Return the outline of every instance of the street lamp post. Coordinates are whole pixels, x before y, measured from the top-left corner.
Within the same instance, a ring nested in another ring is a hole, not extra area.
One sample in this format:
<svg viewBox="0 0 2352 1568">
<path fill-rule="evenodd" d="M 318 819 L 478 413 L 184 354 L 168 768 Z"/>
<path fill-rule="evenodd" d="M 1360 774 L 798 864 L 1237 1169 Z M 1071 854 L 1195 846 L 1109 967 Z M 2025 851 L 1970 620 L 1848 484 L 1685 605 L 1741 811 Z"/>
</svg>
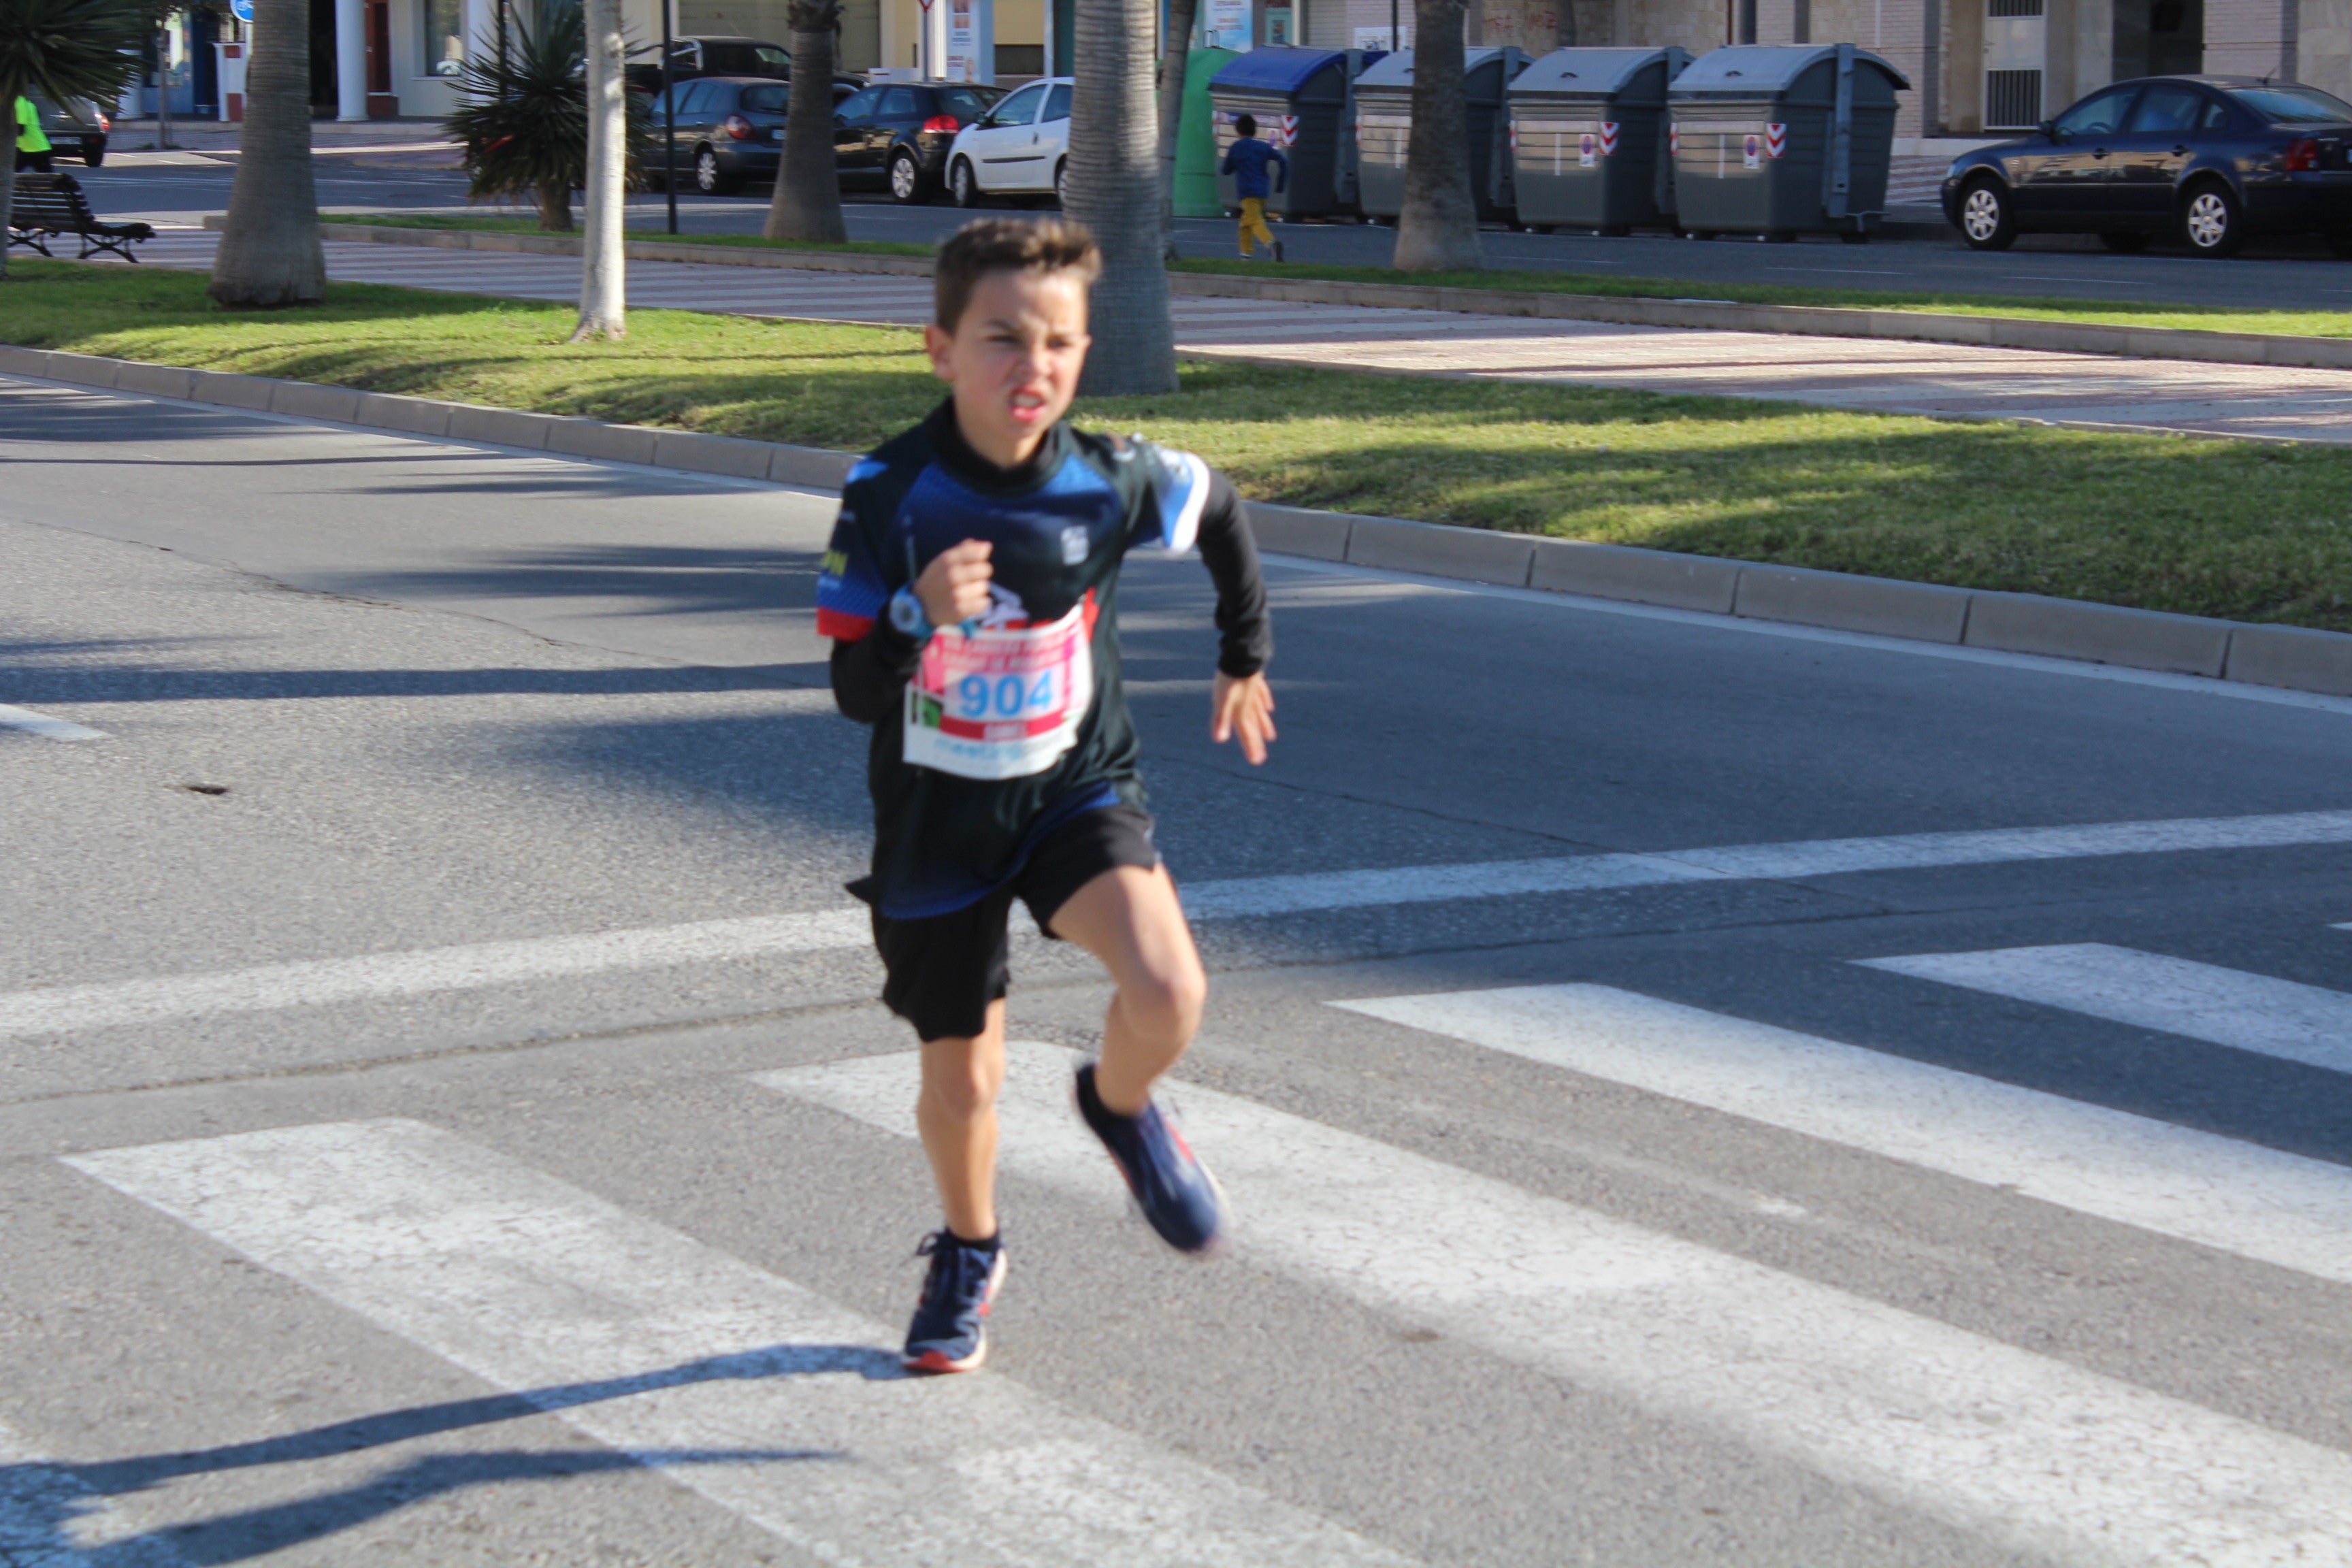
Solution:
<svg viewBox="0 0 2352 1568">
<path fill-rule="evenodd" d="M 662 0 L 661 82 L 664 109 L 664 159 L 667 234 L 675 236 L 679 233 L 677 207 L 675 126 L 676 102 L 674 89 L 675 63 L 673 11 L 674 0 Z"/>
</svg>

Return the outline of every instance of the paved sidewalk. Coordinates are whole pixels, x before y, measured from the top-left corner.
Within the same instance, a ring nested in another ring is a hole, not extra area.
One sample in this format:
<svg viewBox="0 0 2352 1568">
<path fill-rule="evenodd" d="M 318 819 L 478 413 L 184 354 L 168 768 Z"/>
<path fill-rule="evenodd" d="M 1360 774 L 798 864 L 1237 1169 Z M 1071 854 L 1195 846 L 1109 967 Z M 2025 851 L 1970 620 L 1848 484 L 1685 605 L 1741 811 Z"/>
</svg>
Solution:
<svg viewBox="0 0 2352 1568">
<path fill-rule="evenodd" d="M 1274 301 L 1180 298 L 1174 306 L 1179 345 L 1185 353 L 1366 369 L 1549 381 L 1674 393 L 1761 397 L 1877 412 L 2014 418 L 2103 426 L 2352 443 L 2352 372 L 2199 363 L 1868 340 L 1672 329 Z M 930 309 L 926 280 L 891 276 L 633 260 L 628 269 L 631 303 L 759 317 L 919 324 Z M 575 300 L 581 264 L 569 258 L 329 242 L 330 273 L 339 279 L 534 300 Z M 150 264 L 195 268 L 208 267 L 216 235 L 171 231 L 142 250 Z"/>
</svg>

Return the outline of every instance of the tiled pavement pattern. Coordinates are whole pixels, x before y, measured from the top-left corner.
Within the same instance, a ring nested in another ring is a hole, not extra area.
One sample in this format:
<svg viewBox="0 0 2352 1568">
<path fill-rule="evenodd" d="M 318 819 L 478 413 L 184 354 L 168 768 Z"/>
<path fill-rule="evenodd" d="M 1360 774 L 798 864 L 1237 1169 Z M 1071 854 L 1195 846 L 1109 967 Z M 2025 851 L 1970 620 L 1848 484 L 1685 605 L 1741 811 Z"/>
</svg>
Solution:
<svg viewBox="0 0 2352 1568">
<path fill-rule="evenodd" d="M 1883 412 L 1996 417 L 2343 443 L 2352 442 L 2352 373 L 2132 359 L 1885 341 L 1672 329 L 1255 300 L 1179 299 L 1175 312 L 1179 345 L 1188 353 L 1372 369 L 1506 377 L 1664 392 L 1761 397 Z M 639 261 L 628 268 L 631 303 L 752 316 L 915 324 L 926 317 L 930 291 L 921 279 Z M 576 300 L 580 264 L 572 258 L 332 242 L 326 246 L 330 273 L 340 279 L 539 300 Z M 142 250 L 150 265 L 207 267 L 216 237 L 185 230 L 168 232 Z"/>
</svg>

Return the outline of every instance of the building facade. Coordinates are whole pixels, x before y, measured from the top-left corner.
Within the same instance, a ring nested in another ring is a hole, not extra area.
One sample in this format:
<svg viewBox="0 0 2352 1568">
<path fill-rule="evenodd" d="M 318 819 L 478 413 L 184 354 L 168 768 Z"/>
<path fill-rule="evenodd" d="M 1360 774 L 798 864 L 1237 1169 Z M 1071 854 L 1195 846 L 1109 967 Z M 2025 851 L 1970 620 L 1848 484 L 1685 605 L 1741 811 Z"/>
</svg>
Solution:
<svg viewBox="0 0 2352 1568">
<path fill-rule="evenodd" d="M 2028 128 L 2098 86 L 2135 75 L 2192 71 L 2291 78 L 2352 98 L 2352 0 L 1473 0 L 1469 41 L 1542 52 L 1563 45 L 1680 47 L 1698 54 L 1728 43 L 1856 43 L 1885 57 L 1912 80 L 1897 125 L 1898 137 L 1976 137 Z M 314 18 L 331 37 L 317 53 L 332 66 L 341 111 L 438 117 L 455 106 L 455 73 L 467 48 L 493 47 L 500 16 L 527 16 L 530 0 L 314 0 Z M 840 43 L 843 69 L 938 70 L 950 18 L 983 6 L 992 14 L 992 68 L 972 73 L 1002 82 L 1071 71 L 1072 0 L 847 0 Z M 1200 0 L 1202 32 L 1222 45 L 1289 43 L 1326 47 L 1387 47 L 1393 26 L 1410 40 L 1411 0 Z M 676 33 L 748 36 L 789 45 L 785 0 L 672 0 Z M 647 43 L 660 37 L 659 0 L 624 0 L 634 37 Z M 342 47 L 344 33 L 357 33 L 362 47 Z"/>
</svg>

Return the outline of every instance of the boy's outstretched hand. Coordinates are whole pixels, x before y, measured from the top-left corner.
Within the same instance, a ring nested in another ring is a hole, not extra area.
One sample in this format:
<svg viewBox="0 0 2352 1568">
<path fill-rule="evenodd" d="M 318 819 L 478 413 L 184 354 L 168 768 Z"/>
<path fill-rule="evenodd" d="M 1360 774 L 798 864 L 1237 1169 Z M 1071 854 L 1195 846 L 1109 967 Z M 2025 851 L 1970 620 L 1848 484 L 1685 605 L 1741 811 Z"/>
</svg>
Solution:
<svg viewBox="0 0 2352 1568">
<path fill-rule="evenodd" d="M 1220 670 L 1216 677 L 1213 700 L 1212 740 L 1220 744 L 1238 735 L 1242 750 L 1248 762 L 1256 766 L 1265 762 L 1268 743 L 1278 737 L 1272 717 L 1276 704 L 1269 684 L 1262 673 L 1236 679 Z"/>
</svg>

